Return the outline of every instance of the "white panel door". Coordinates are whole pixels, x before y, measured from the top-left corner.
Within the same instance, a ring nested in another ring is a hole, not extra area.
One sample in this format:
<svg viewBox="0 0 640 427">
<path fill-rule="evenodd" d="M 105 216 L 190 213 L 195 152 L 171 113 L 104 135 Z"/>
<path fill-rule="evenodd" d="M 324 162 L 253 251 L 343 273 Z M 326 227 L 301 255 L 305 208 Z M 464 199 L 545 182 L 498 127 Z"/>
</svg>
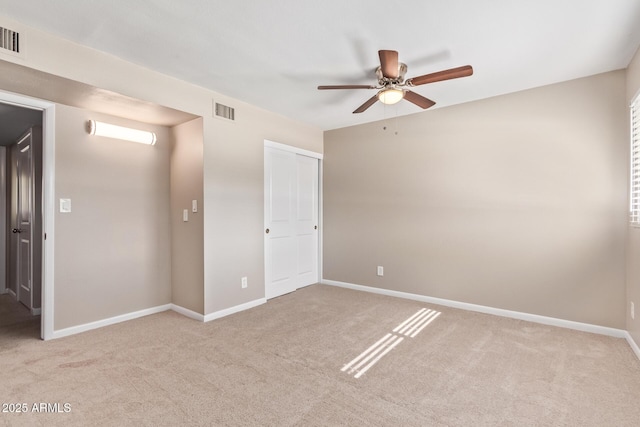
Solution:
<svg viewBox="0 0 640 427">
<path fill-rule="evenodd" d="M 318 160 L 290 152 L 265 146 L 265 295 L 267 300 L 293 291 L 300 287 L 318 282 Z"/>
<path fill-rule="evenodd" d="M 265 147 L 265 264 L 266 298 L 273 298 L 294 291 L 297 287 L 295 281 L 295 266 L 291 261 L 295 256 L 295 222 L 294 218 L 295 188 L 295 154 Z"/>
<path fill-rule="evenodd" d="M 300 155 L 296 155 L 296 210 L 295 214 L 296 226 L 297 258 L 296 274 L 298 288 L 318 282 L 318 160 L 313 158 Z"/>
<path fill-rule="evenodd" d="M 16 226 L 11 230 L 17 237 L 16 259 L 17 263 L 16 269 L 17 275 L 17 296 L 19 300 L 31 310 L 33 304 L 32 299 L 32 204 L 33 197 L 32 192 L 32 158 L 31 133 L 18 142 L 17 151 L 17 208 L 14 225 Z"/>
</svg>

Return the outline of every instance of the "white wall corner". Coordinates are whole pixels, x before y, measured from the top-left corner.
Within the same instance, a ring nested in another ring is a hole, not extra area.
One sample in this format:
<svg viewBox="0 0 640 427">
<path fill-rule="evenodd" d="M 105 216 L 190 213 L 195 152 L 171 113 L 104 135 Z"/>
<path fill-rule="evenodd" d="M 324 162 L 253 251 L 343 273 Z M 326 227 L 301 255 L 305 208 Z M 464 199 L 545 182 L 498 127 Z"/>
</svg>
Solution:
<svg viewBox="0 0 640 427">
<path fill-rule="evenodd" d="M 203 322 L 205 321 L 205 316 L 201 314 L 191 310 L 185 308 L 175 304 L 171 304 L 171 310 L 172 310 L 182 315 L 187 317 L 198 321 Z"/>
<path fill-rule="evenodd" d="M 625 335 L 625 337 L 632 350 L 635 354 L 638 359 L 640 360 L 640 348 L 635 341 L 629 332 L 627 331 Z"/>
<path fill-rule="evenodd" d="M 207 322 L 233 314 L 246 310 L 250 309 L 263 304 L 267 302 L 266 298 L 262 298 L 222 310 L 212 313 L 208 314 L 204 316 L 204 321 Z"/>
</svg>

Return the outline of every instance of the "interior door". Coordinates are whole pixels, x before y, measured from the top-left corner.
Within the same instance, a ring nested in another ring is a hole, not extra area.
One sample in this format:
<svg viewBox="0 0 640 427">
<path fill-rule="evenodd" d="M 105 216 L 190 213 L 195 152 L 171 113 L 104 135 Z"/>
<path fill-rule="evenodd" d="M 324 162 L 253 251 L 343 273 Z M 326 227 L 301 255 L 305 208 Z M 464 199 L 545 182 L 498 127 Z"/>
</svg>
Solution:
<svg viewBox="0 0 640 427">
<path fill-rule="evenodd" d="M 267 300 L 293 291 L 300 287 L 318 282 L 318 160 L 290 152 L 265 146 L 265 293 Z"/>
<path fill-rule="evenodd" d="M 318 163 L 317 159 L 296 154 L 296 180 L 295 184 L 296 192 L 296 208 L 295 212 L 297 256 L 296 271 L 296 280 L 298 288 L 318 282 Z"/>
<path fill-rule="evenodd" d="M 16 204 L 14 224 L 12 231 L 16 236 L 14 240 L 16 245 L 16 252 L 17 294 L 18 300 L 32 310 L 33 305 L 32 270 L 32 226 L 33 194 L 32 177 L 33 167 L 31 132 L 17 142 L 16 161 L 17 183 L 16 190 Z"/>
<path fill-rule="evenodd" d="M 271 148 L 265 148 L 265 279 L 266 283 L 265 292 L 267 299 L 279 296 L 294 291 L 297 287 L 295 281 L 295 243 L 294 232 L 295 228 L 294 209 L 295 154 Z"/>
</svg>

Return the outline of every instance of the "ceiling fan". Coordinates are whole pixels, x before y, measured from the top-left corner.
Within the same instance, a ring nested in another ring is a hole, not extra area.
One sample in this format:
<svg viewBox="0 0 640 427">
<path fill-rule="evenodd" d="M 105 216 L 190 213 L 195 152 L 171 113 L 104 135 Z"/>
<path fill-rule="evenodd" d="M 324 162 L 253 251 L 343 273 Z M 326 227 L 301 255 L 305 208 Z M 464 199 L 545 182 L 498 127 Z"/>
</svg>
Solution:
<svg viewBox="0 0 640 427">
<path fill-rule="evenodd" d="M 406 79 L 404 77 L 407 70 L 407 65 L 398 61 L 398 52 L 391 50 L 378 50 L 381 65 L 376 70 L 376 75 L 378 79 L 378 85 L 330 85 L 318 86 L 318 90 L 349 89 L 377 89 L 378 93 L 372 97 L 354 111 L 353 113 L 362 113 L 378 101 L 387 104 L 394 104 L 404 99 L 424 109 L 435 105 L 434 101 L 405 88 L 473 75 L 473 68 L 469 65 L 459 67 Z"/>
</svg>

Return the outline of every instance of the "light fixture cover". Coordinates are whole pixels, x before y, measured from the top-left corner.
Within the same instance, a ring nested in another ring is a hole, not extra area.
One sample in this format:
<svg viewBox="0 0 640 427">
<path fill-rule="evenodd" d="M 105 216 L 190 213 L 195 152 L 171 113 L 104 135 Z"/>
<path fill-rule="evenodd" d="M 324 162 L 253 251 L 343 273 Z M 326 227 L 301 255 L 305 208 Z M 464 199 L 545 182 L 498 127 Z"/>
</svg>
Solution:
<svg viewBox="0 0 640 427">
<path fill-rule="evenodd" d="M 87 132 L 92 135 L 124 140 L 146 144 L 153 145 L 156 143 L 156 136 L 154 132 L 140 130 L 119 126 L 93 120 L 89 120 L 87 123 Z"/>
<path fill-rule="evenodd" d="M 388 88 L 380 91 L 377 96 L 380 101 L 385 104 L 390 105 L 394 104 L 398 102 L 404 98 L 404 91 L 400 89 L 394 88 Z"/>
</svg>

